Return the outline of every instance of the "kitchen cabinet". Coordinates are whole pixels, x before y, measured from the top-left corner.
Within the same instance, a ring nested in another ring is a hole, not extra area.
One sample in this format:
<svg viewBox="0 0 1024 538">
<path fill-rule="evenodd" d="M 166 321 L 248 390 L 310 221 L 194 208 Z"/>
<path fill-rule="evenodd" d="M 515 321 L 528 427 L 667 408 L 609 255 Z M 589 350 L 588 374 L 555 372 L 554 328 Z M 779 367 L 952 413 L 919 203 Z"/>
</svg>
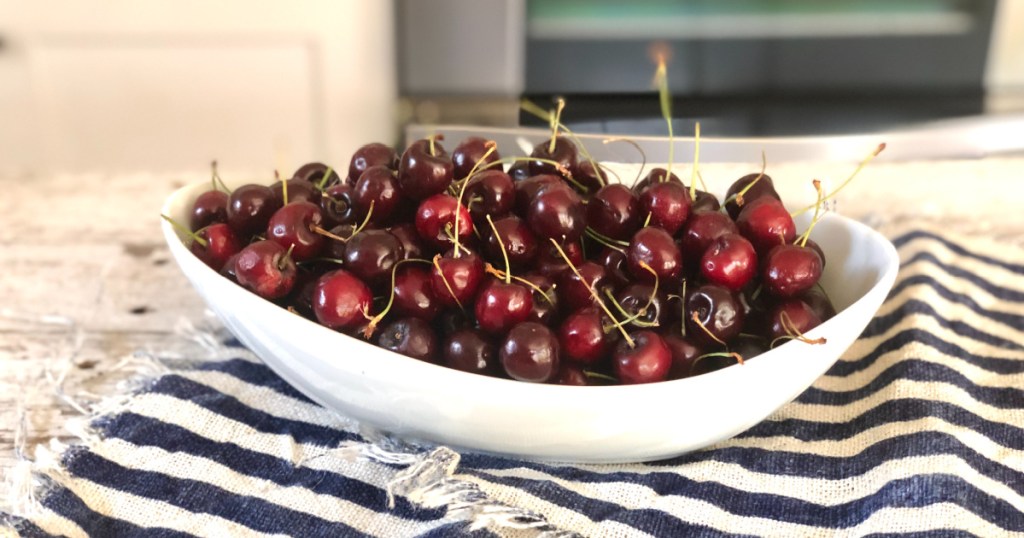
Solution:
<svg viewBox="0 0 1024 538">
<path fill-rule="evenodd" d="M 395 89 L 392 3 L 363 0 L 256 3 L 232 0 L 222 2 L 105 0 L 87 3 L 64 0 L 45 0 L 30 3 L 0 0 L 0 168 L 31 172 L 160 171 L 204 169 L 213 158 L 225 169 L 270 174 L 275 168 L 285 174 L 310 159 L 342 164 L 359 145 L 374 140 L 393 142 Z"/>
</svg>

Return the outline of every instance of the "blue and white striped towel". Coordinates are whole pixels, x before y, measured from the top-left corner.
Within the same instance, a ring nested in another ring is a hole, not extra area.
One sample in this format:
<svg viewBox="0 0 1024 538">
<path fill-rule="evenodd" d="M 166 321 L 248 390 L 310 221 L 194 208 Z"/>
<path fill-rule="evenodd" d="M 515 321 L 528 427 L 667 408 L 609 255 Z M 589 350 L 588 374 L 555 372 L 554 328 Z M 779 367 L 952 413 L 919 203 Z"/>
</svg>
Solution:
<svg viewBox="0 0 1024 538">
<path fill-rule="evenodd" d="M 163 375 L 117 410 L 92 421 L 94 439 L 58 455 L 49 467 L 39 466 L 46 488 L 34 512 L 10 518 L 23 536 L 450 536 L 454 535 L 711 536 L 754 535 L 785 536 L 1003 536 L 1024 531 L 1024 252 L 967 238 L 918 230 L 895 237 L 904 264 L 893 292 L 859 340 L 832 369 L 797 400 L 747 432 L 711 448 L 666 461 L 626 465 L 549 465 L 414 446 L 371 435 L 312 403 L 239 348 L 238 358 L 204 363 L 194 369 Z"/>
</svg>

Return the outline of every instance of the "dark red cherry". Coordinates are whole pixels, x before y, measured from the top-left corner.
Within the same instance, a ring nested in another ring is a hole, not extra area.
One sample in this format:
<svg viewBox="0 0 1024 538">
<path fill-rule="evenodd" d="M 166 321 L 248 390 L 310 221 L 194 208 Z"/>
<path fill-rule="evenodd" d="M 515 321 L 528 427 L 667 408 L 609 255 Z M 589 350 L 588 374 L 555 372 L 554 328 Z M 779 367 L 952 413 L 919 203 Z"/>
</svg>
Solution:
<svg viewBox="0 0 1024 538">
<path fill-rule="evenodd" d="M 612 239 L 626 241 L 635 232 L 642 222 L 639 218 L 639 202 L 634 192 L 623 184 L 613 183 L 600 188 L 588 201 L 586 207 L 586 213 L 587 225 L 599 234 Z"/>
<path fill-rule="evenodd" d="M 487 235 L 486 250 L 488 257 L 495 262 L 503 261 L 503 249 L 512 268 L 525 268 L 533 262 L 538 252 L 538 245 L 536 237 L 524 221 L 515 215 L 510 215 L 493 221 L 495 232 L 493 231 Z"/>
<path fill-rule="evenodd" d="M 481 137 L 469 136 L 464 139 L 452 150 L 451 157 L 453 164 L 453 177 L 457 180 L 464 180 L 483 158 L 483 162 L 477 169 L 478 171 L 485 170 L 487 164 L 496 162 L 501 159 L 499 151 L 492 151 L 484 160 L 483 156 L 488 152 L 488 145 L 494 143 Z"/>
<path fill-rule="evenodd" d="M 582 236 L 586 223 L 586 211 L 581 199 L 577 193 L 565 184 L 548 185 L 541 189 L 529 204 L 527 211 L 527 222 L 530 228 L 539 238 L 548 239 L 554 239 L 560 242 L 569 242 L 578 240 Z"/>
<path fill-rule="evenodd" d="M 534 322 L 524 322 L 515 325 L 504 339 L 499 352 L 499 356 L 503 369 L 508 376 L 519 381 L 542 383 L 550 382 L 560 371 L 560 351 L 558 341 L 553 332 L 544 325 Z"/>
<path fill-rule="evenodd" d="M 506 171 L 513 180 L 513 181 L 517 183 L 526 179 L 531 176 L 529 169 L 529 162 L 525 160 L 519 160 L 511 164 Z"/>
<path fill-rule="evenodd" d="M 758 259 L 753 246 L 747 239 L 737 233 L 727 233 L 715 239 L 705 251 L 700 262 L 701 275 L 709 282 L 721 285 L 734 291 L 740 291 L 756 275 L 758 267 Z"/>
<path fill-rule="evenodd" d="M 559 302 L 553 279 L 540 273 L 523 274 L 522 278 L 532 284 L 531 290 L 533 302 L 533 306 L 528 317 L 528 321 L 535 321 L 550 326 L 559 316 Z"/>
<path fill-rule="evenodd" d="M 391 146 L 381 143 L 368 143 L 361 147 L 354 152 L 350 160 L 347 179 L 351 183 L 355 183 L 364 171 L 373 166 L 385 166 L 396 171 L 399 167 L 399 159 L 397 153 Z"/>
<path fill-rule="evenodd" d="M 769 349 L 769 343 L 764 337 L 753 335 L 742 334 L 729 344 L 729 351 L 737 354 L 745 361 L 756 357 Z"/>
<path fill-rule="evenodd" d="M 576 145 L 571 139 L 561 135 L 554 138 L 554 148 L 549 138 L 536 145 L 530 155 L 529 170 L 531 175 L 548 174 L 553 174 L 561 176 L 576 174 L 578 159 L 578 149 Z M 545 161 L 553 161 L 556 165 Z"/>
<path fill-rule="evenodd" d="M 764 196 L 744 205 L 738 215 L 736 222 L 739 232 L 751 242 L 759 255 L 764 255 L 775 246 L 792 242 L 796 236 L 796 228 L 793 219 L 780 201 L 769 196 Z"/>
<path fill-rule="evenodd" d="M 557 280 L 562 273 L 569 270 L 569 266 L 559 252 L 557 248 L 548 241 L 543 241 L 539 243 L 538 252 L 535 263 L 535 267 L 538 272 Z M 581 243 L 577 241 L 565 243 L 561 248 L 574 266 L 578 266 L 584 261 L 583 256 L 583 251 Z"/>
<path fill-rule="evenodd" d="M 778 302 L 771 310 L 769 315 L 770 323 L 770 337 L 773 342 L 782 337 L 794 338 L 802 336 L 822 323 L 822 321 L 808 304 L 801 300 L 793 298 Z"/>
<path fill-rule="evenodd" d="M 336 239 L 328 236 L 324 252 L 325 257 L 335 260 L 344 260 L 347 242 L 342 240 Z M 357 226 L 353 224 L 340 224 L 329 229 L 328 231 L 332 236 L 348 240 L 356 233 Z"/>
<path fill-rule="evenodd" d="M 826 268 L 826 260 L 824 251 L 818 243 L 811 239 L 807 238 L 805 246 L 814 250 L 818 254 L 821 261 L 822 269 Z"/>
<path fill-rule="evenodd" d="M 428 248 L 418 234 L 413 223 L 409 222 L 404 222 L 393 226 L 387 229 L 399 240 L 402 246 L 403 259 L 430 259 L 435 252 L 432 248 Z"/>
<path fill-rule="evenodd" d="M 190 251 L 207 265 L 216 271 L 220 271 L 231 258 L 238 254 L 242 246 L 233 230 L 226 223 L 213 223 L 199 230 L 195 235 L 203 241 L 193 240 L 190 246 Z"/>
<path fill-rule="evenodd" d="M 432 321 L 441 313 L 442 306 L 435 294 L 431 284 L 431 272 L 427 265 L 405 263 L 396 268 L 393 292 L 395 297 L 393 306 L 398 313 L 404 316 L 418 317 L 425 320 Z"/>
<path fill-rule="evenodd" d="M 682 182 L 677 175 L 673 173 L 669 175 L 664 168 L 656 167 L 657 168 L 652 168 L 648 174 L 633 185 L 633 190 L 637 193 L 642 192 L 652 184 L 656 183 L 669 182 L 677 183 L 682 185 Z"/>
<path fill-rule="evenodd" d="M 195 231 L 215 223 L 227 223 L 227 208 L 229 196 L 226 192 L 215 190 L 210 190 L 199 195 L 195 201 L 190 216 L 190 227 L 191 231 Z"/>
<path fill-rule="evenodd" d="M 585 307 L 570 314 L 564 319 L 559 328 L 558 339 L 564 357 L 569 360 L 584 364 L 594 364 L 609 356 L 614 341 L 604 329 L 606 319 L 596 307 Z"/>
<path fill-rule="evenodd" d="M 453 239 L 455 232 L 455 219 L 459 218 L 458 233 L 461 246 L 469 245 L 473 234 L 473 223 L 468 210 L 453 197 L 447 194 L 436 194 L 422 201 L 417 208 L 415 218 L 415 228 L 420 237 L 428 244 L 437 249 L 445 249 L 454 245 Z"/>
<path fill-rule="evenodd" d="M 391 222 L 398 213 L 405 201 L 399 190 L 396 174 L 392 169 L 382 165 L 375 165 L 366 169 L 356 182 L 353 191 L 352 198 L 358 211 L 358 217 L 362 219 L 369 215 L 369 223 L 377 225 Z"/>
<path fill-rule="evenodd" d="M 769 176 L 757 173 L 753 173 L 744 176 L 736 180 L 729 188 L 726 193 L 726 200 L 725 207 L 730 217 L 735 220 L 738 216 L 743 206 L 763 196 L 768 196 L 779 200 L 779 196 L 774 188 L 772 179 Z M 739 203 L 740 199 L 735 196 L 745 189 L 748 189 L 742 196 L 742 204 Z M 753 186 L 749 185 L 753 182 Z"/>
<path fill-rule="evenodd" d="M 738 233 L 738 229 L 735 223 L 725 214 L 718 211 L 709 211 L 703 210 L 692 212 L 690 217 L 684 226 L 680 236 L 679 243 L 686 265 L 691 268 L 696 268 L 703 254 L 716 238 L 731 233 Z"/>
<path fill-rule="evenodd" d="M 415 201 L 420 201 L 445 191 L 451 183 L 453 178 L 453 164 L 448 154 L 436 139 L 433 143 L 425 138 L 412 143 L 401 156 L 398 172 L 398 183 L 403 195 Z"/>
<path fill-rule="evenodd" d="M 691 213 L 697 211 L 711 211 L 718 212 L 721 208 L 720 202 L 716 196 L 708 192 L 697 190 L 695 192 L 695 197 L 692 202 Z"/>
<path fill-rule="evenodd" d="M 354 186 L 344 183 L 338 183 L 327 188 L 322 194 L 320 201 L 321 211 L 325 227 L 329 229 L 341 224 L 355 224 L 359 218 L 354 198 Z"/>
<path fill-rule="evenodd" d="M 435 258 L 435 264 L 431 274 L 431 284 L 435 295 L 442 304 L 449 307 L 470 305 L 484 279 L 485 271 L 484 261 L 475 253 L 460 253 L 460 257 L 455 257 L 454 252 L 450 251 L 443 256 Z"/>
<path fill-rule="evenodd" d="M 439 353 L 439 346 L 436 334 L 428 322 L 415 317 L 399 318 L 385 326 L 377 333 L 377 346 L 401 354 L 414 359 L 432 363 L 437 361 Z"/>
<path fill-rule="evenodd" d="M 306 180 L 293 178 L 284 181 L 280 180 L 271 185 L 275 198 L 275 203 L 280 206 L 285 204 L 285 184 L 287 184 L 287 203 L 302 202 L 307 202 L 315 204 L 319 204 L 321 197 L 321 191 L 316 188 L 313 184 Z"/>
<path fill-rule="evenodd" d="M 686 328 L 687 336 L 703 347 L 713 347 L 730 341 L 742 331 L 745 319 L 744 309 L 737 294 L 727 288 L 713 284 L 704 284 L 688 295 L 686 302 Z"/>
<path fill-rule="evenodd" d="M 691 369 L 691 377 L 701 375 L 715 371 L 720 370 L 732 365 L 737 364 L 737 360 L 733 357 L 726 354 L 706 354 L 699 357 L 694 363 Z"/>
<path fill-rule="evenodd" d="M 655 282 L 655 275 L 663 281 L 676 278 L 682 273 L 682 255 L 672 236 L 662 229 L 654 227 L 646 227 L 639 230 L 632 237 L 626 251 L 627 270 L 635 279 L 645 282 Z M 643 263 L 651 268 L 654 273 L 644 268 Z"/>
<path fill-rule="evenodd" d="M 291 257 L 297 261 L 305 261 L 319 256 L 325 247 L 326 238 L 322 235 L 315 232 L 314 228 L 320 226 L 322 220 L 320 208 L 312 203 L 303 201 L 297 201 L 283 206 L 274 213 L 269 222 L 266 232 L 267 239 L 273 240 L 286 249 L 292 248 Z"/>
<path fill-rule="evenodd" d="M 254 235 L 265 232 L 269 219 L 280 206 L 272 190 L 268 186 L 255 184 L 247 184 L 236 189 L 230 194 L 227 209 L 227 217 L 228 223 L 241 239 L 245 240 Z"/>
<path fill-rule="evenodd" d="M 594 261 L 605 268 L 607 273 L 610 278 L 614 288 L 619 289 L 629 284 L 631 279 L 628 275 L 626 263 L 626 256 L 624 252 L 611 247 L 604 247 Z"/>
<path fill-rule="evenodd" d="M 475 329 L 468 315 L 459 308 L 450 308 L 442 311 L 440 315 L 435 320 L 434 325 L 440 335 L 447 336 L 464 329 Z"/>
<path fill-rule="evenodd" d="M 338 269 L 324 274 L 318 279 L 314 289 L 312 302 L 314 314 L 320 324 L 336 330 L 347 329 L 367 322 L 366 318 L 373 299 L 371 292 L 364 282 L 351 273 L 343 269 Z"/>
<path fill-rule="evenodd" d="M 325 164 L 317 162 L 310 162 L 299 167 L 292 176 L 293 179 L 304 180 L 312 184 L 325 189 L 330 186 L 340 183 L 341 179 L 337 171 Z"/>
<path fill-rule="evenodd" d="M 574 179 L 579 186 L 573 186 L 584 195 L 591 196 L 597 192 L 608 183 L 608 172 L 599 164 L 595 169 L 595 164 L 587 158 L 578 162 L 577 169 Z"/>
<path fill-rule="evenodd" d="M 765 290 L 777 297 L 787 298 L 794 297 L 812 288 L 818 281 L 822 272 L 822 265 L 821 260 L 816 251 L 809 247 L 792 244 L 783 244 L 771 249 L 763 260 L 762 267 L 762 280 Z"/>
<path fill-rule="evenodd" d="M 515 199 L 513 207 L 515 213 L 522 217 L 526 216 L 529 206 L 540 190 L 551 185 L 561 185 L 565 183 L 560 176 L 549 174 L 541 174 L 543 175 L 531 176 L 515 183 Z"/>
<path fill-rule="evenodd" d="M 675 235 L 689 217 L 691 204 L 688 191 L 680 182 L 654 182 L 642 191 L 639 198 L 639 214 L 641 219 L 646 219 L 650 215 L 649 225 L 660 227 L 671 235 Z"/>
<path fill-rule="evenodd" d="M 679 324 L 677 323 L 672 327 L 662 333 L 662 337 L 665 343 L 670 349 L 672 357 L 672 363 L 667 378 L 670 379 L 682 379 L 690 376 L 696 359 L 703 353 L 702 349 L 694 343 L 692 339 L 685 337 L 680 334 Z"/>
<path fill-rule="evenodd" d="M 478 227 L 486 225 L 485 216 L 490 214 L 493 220 L 511 213 L 515 203 L 515 185 L 509 175 L 497 169 L 489 169 L 475 174 L 466 188 L 463 205 L 467 205 L 473 219 Z"/>
<path fill-rule="evenodd" d="M 666 379 L 672 364 L 672 356 L 671 351 L 662 338 L 655 332 L 648 330 L 641 330 L 631 334 L 633 345 L 624 339 L 619 342 L 614 351 L 612 357 L 615 374 L 623 384 L 638 384 L 662 381 Z"/>
<path fill-rule="evenodd" d="M 296 279 L 296 264 L 287 254 L 286 250 L 275 242 L 268 240 L 261 240 L 249 244 L 240 251 L 235 263 L 235 273 L 238 283 L 262 297 L 268 299 L 278 299 L 284 297 L 291 291 Z"/>
<path fill-rule="evenodd" d="M 629 324 L 637 326 L 662 326 L 666 325 L 670 316 L 667 295 L 662 289 L 656 290 L 652 284 L 639 282 L 635 282 L 627 285 L 621 289 L 615 294 L 615 298 L 620 307 L 625 311 L 625 315 L 632 320 Z"/>
<path fill-rule="evenodd" d="M 584 369 L 579 365 L 563 361 L 560 368 L 559 372 L 553 381 L 555 384 L 567 386 L 588 386 L 592 384 Z"/>
<path fill-rule="evenodd" d="M 816 285 L 799 295 L 798 298 L 808 304 L 819 319 L 823 322 L 827 321 L 836 315 L 837 311 L 830 299 L 820 285 Z"/>
<path fill-rule="evenodd" d="M 514 326 L 526 321 L 529 317 L 532 306 L 532 291 L 524 285 L 516 282 L 509 283 L 502 280 L 493 279 L 484 283 L 477 296 L 474 308 L 475 316 L 479 327 L 486 332 L 492 334 L 503 334 L 509 331 Z"/>
<path fill-rule="evenodd" d="M 472 373 L 491 376 L 497 375 L 501 370 L 496 346 L 485 333 L 477 329 L 466 328 L 454 331 L 446 338 L 442 350 L 442 364 L 450 368 Z"/>
<path fill-rule="evenodd" d="M 401 244 L 396 237 L 386 230 L 372 229 L 364 229 L 351 237 L 345 246 L 343 259 L 345 263 L 344 267 L 374 289 L 384 289 L 390 286 L 392 269 L 396 263 L 402 259 L 403 254 Z"/>
<path fill-rule="evenodd" d="M 588 289 L 588 285 L 598 293 L 603 302 L 606 297 L 606 290 L 614 291 L 613 283 L 607 272 L 605 267 L 591 261 L 586 261 L 576 267 L 580 277 L 573 270 L 565 270 L 557 276 L 557 290 L 564 309 L 569 312 L 575 311 L 588 306 L 598 306 Z"/>
</svg>

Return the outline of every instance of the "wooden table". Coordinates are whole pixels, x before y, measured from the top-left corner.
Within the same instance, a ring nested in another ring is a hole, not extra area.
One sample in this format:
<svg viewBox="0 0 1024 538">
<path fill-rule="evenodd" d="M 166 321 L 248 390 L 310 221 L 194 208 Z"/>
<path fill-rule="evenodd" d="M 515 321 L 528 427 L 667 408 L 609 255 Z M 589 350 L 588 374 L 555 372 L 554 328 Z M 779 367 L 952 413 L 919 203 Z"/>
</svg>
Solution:
<svg viewBox="0 0 1024 538">
<path fill-rule="evenodd" d="M 159 208 L 167 194 L 187 182 L 206 180 L 208 173 L 199 171 L 190 174 L 58 175 L 43 177 L 0 177 L 3 193 L 0 199 L 0 358 L 0 472 L 6 474 L 16 460 L 16 444 L 29 449 L 52 438 L 75 441 L 66 424 L 105 396 L 120 394 L 134 387 L 125 380 L 159 373 L 158 363 L 147 358 L 156 355 L 172 365 L 175 357 L 201 358 L 209 351 L 187 336 L 187 326 L 213 323 L 197 294 L 190 287 L 170 257 L 159 230 Z M 842 194 L 838 211 L 886 230 L 917 223 L 929 223 L 1024 247 L 1024 212 L 1019 208 L 1024 194 L 1024 156 L 974 161 L 875 163 Z M 852 169 L 848 164 L 769 164 L 769 172 L 778 182 L 832 176 L 841 179 Z M 738 177 L 760 166 L 714 165 L 702 165 L 703 176 Z M 7 494 L 7 481 L 0 481 L 0 509 Z"/>
</svg>

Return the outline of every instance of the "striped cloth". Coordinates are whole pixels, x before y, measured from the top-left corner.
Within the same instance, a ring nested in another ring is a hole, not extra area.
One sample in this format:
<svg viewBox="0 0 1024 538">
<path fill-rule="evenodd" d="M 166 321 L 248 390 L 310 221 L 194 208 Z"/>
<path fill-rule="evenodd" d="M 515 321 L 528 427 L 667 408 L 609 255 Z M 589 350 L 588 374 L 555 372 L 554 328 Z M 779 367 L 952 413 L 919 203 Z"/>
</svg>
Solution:
<svg viewBox="0 0 1024 538">
<path fill-rule="evenodd" d="M 894 290 L 863 335 L 836 365 L 799 398 L 747 432 L 713 447 L 665 461 L 625 465 L 551 465 L 454 452 L 443 447 L 410 445 L 366 430 L 315 405 L 238 347 L 230 358 L 163 375 L 116 410 L 92 421 L 92 438 L 55 456 L 51 466 L 37 469 L 45 490 L 33 512 L 9 517 L 23 536 L 425 536 L 893 536 L 1024 536 L 1024 252 L 979 240 L 919 230 L 892 235 L 904 262 Z"/>
</svg>

